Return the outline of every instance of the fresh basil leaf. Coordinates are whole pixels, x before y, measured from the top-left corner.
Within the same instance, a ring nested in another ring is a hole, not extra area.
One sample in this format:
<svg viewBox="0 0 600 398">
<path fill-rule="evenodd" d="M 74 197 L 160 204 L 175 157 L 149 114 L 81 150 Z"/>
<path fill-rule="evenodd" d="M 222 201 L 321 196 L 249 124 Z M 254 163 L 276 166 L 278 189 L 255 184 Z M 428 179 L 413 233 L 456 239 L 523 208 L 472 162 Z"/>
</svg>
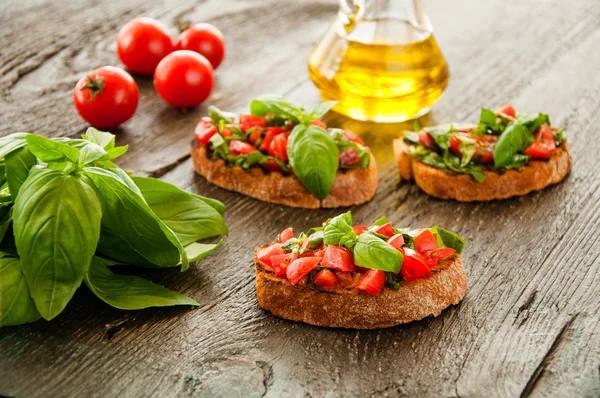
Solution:
<svg viewBox="0 0 600 398">
<path fill-rule="evenodd" d="M 383 240 L 367 232 L 358 236 L 354 250 L 354 260 L 356 265 L 368 268 L 377 269 L 388 272 L 398 273 L 401 268 L 403 260 L 403 254 Z"/>
<path fill-rule="evenodd" d="M 288 141 L 287 150 L 290 164 L 295 174 L 305 187 L 316 197 L 321 200 L 325 199 L 328 195 L 332 187 L 339 165 L 339 151 L 336 143 L 326 131 L 316 126 L 297 125 L 290 136 Z"/>
<path fill-rule="evenodd" d="M 403 135 L 404 141 L 410 144 L 419 144 L 420 142 L 419 135 L 417 131 L 404 131 Z"/>
<path fill-rule="evenodd" d="M 489 109 L 483 108 L 482 107 L 480 118 L 480 123 L 482 123 L 488 125 L 495 125 L 497 120 L 497 116 L 495 112 Z"/>
<path fill-rule="evenodd" d="M 470 162 L 477 149 L 476 141 L 471 138 L 461 134 L 455 134 L 455 136 L 459 141 L 459 149 L 462 155 L 460 159 L 460 168 L 467 166 Z"/>
<path fill-rule="evenodd" d="M 26 137 L 27 145 L 32 153 L 38 158 L 45 163 L 70 161 L 76 163 L 79 161 L 80 154 L 79 150 L 71 146 L 42 136 L 30 134 Z"/>
<path fill-rule="evenodd" d="M 209 143 L 214 155 L 218 157 L 226 160 L 229 152 L 227 143 L 221 134 L 217 133 L 209 139 Z"/>
<path fill-rule="evenodd" d="M 5 162 L 6 175 L 12 199 L 15 200 L 19 190 L 29 174 L 30 169 L 38 163 L 37 159 L 27 147 L 22 147 L 6 155 Z"/>
<path fill-rule="evenodd" d="M 316 231 L 310 234 L 306 239 L 308 239 L 307 249 L 312 250 L 316 249 L 321 245 L 324 243 L 324 231 L 320 230 L 322 231 Z"/>
<path fill-rule="evenodd" d="M 348 169 L 359 168 L 368 168 L 370 164 L 371 156 L 370 152 L 364 149 L 365 147 L 355 142 L 347 141 L 339 141 L 337 142 L 339 153 L 349 149 L 354 149 L 356 152 L 360 160 L 358 163 L 352 166 L 340 166 Z"/>
<path fill-rule="evenodd" d="M 339 246 L 344 236 L 354 234 L 354 238 L 357 239 L 352 228 L 352 216 L 350 211 L 337 216 L 331 219 L 324 228 L 323 233 L 323 243 L 326 245 L 334 245 Z"/>
<path fill-rule="evenodd" d="M 541 125 L 546 124 L 550 125 L 550 120 L 548 114 L 539 113 L 536 115 L 530 115 L 522 113 L 517 113 L 517 121 L 533 134 L 538 130 Z"/>
<path fill-rule="evenodd" d="M 101 253 L 106 253 L 111 248 L 104 239 L 109 236 L 111 245 L 115 243 L 117 237 L 126 243 L 135 253 L 110 251 L 110 255 L 113 259 L 127 262 L 137 253 L 156 266 L 161 267 L 172 267 L 182 262 L 182 270 L 188 269 L 188 263 L 183 247 L 176 236 L 159 218 L 151 209 L 146 202 L 134 182 L 120 169 L 106 170 L 94 167 L 88 167 L 83 170 L 92 180 L 102 201 L 102 227 L 115 236 L 101 234 L 97 250 Z M 121 247 L 126 250 L 126 245 Z"/>
<path fill-rule="evenodd" d="M 566 139 L 564 132 L 565 130 L 566 129 L 562 128 L 553 133 L 553 136 L 557 147 L 563 144 Z"/>
<path fill-rule="evenodd" d="M 311 111 L 307 118 L 306 122 L 309 122 L 315 119 L 320 118 L 328 112 L 334 106 L 339 102 L 337 101 L 328 101 L 330 102 L 325 102 L 318 105 Z"/>
<path fill-rule="evenodd" d="M 386 286 L 395 290 L 399 290 L 400 288 L 400 280 L 396 278 L 390 273 L 386 273 L 385 276 L 386 277 L 385 286 Z"/>
<path fill-rule="evenodd" d="M 270 114 L 292 120 L 295 123 L 299 123 L 303 118 L 304 112 L 303 108 L 299 107 L 292 103 L 282 96 L 272 94 L 268 94 L 259 97 L 253 100 L 250 105 L 251 114 L 255 116 L 265 117 L 268 114 Z"/>
<path fill-rule="evenodd" d="M 223 241 L 224 240 L 220 240 L 217 244 L 206 244 L 194 242 L 184 247 L 184 249 L 186 252 L 188 259 L 190 263 L 198 261 L 204 258 L 213 252 L 222 245 Z"/>
<path fill-rule="evenodd" d="M 156 179 L 141 177 L 133 177 L 132 179 L 139 189 L 147 203 L 155 214 L 174 232 L 183 246 L 204 238 L 228 234 L 228 229 L 221 214 L 203 201 L 171 184 Z"/>
<path fill-rule="evenodd" d="M 23 324 L 35 321 L 41 318 L 41 317 L 30 294 L 28 286 L 21 269 L 19 258 L 2 256 L 0 259 L 0 280 L 1 284 L 0 295 L 0 327 Z"/>
<path fill-rule="evenodd" d="M 513 156 L 513 157 L 510 163 L 503 166 L 504 169 L 515 169 L 525 165 L 529 162 L 530 158 L 528 155 L 518 153 Z"/>
<path fill-rule="evenodd" d="M 114 159 L 121 156 L 126 153 L 128 149 L 128 145 L 124 145 L 126 146 L 121 146 L 112 148 L 106 151 L 107 154 L 109 159 Z"/>
<path fill-rule="evenodd" d="M 513 156 L 527 147 L 534 141 L 532 134 L 519 123 L 510 123 L 500 136 L 494 148 L 494 163 L 497 168 L 503 167 L 511 163 Z"/>
<path fill-rule="evenodd" d="M 12 220 L 12 216 L 13 208 L 12 206 L 9 207 L 7 206 L 3 207 L 0 207 L 0 242 L 2 242 L 8 230 Z"/>
<path fill-rule="evenodd" d="M 225 211 L 225 207 L 223 203 L 215 199 L 209 198 L 194 194 L 190 194 L 192 195 L 210 206 L 223 216 Z"/>
<path fill-rule="evenodd" d="M 297 238 L 292 238 L 281 244 L 280 245 L 284 252 L 289 253 L 293 252 L 294 251 L 298 251 L 300 248 L 300 240 Z"/>
<path fill-rule="evenodd" d="M 30 134 L 19 132 L 0 138 L 0 158 L 4 158 L 8 154 L 15 150 L 25 146 L 27 144 L 26 137 Z"/>
<path fill-rule="evenodd" d="M 226 123 L 230 123 L 234 119 L 233 115 L 222 111 L 215 106 L 209 106 L 208 111 L 209 109 L 209 116 L 215 126 L 218 126 L 221 121 L 223 121 Z"/>
<path fill-rule="evenodd" d="M 61 313 L 81 283 L 95 251 L 100 232 L 101 206 L 95 191 L 86 177 L 79 175 L 66 175 L 59 171 L 34 167 L 20 190 L 15 203 L 13 217 L 13 228 L 16 245 L 21 261 L 21 266 L 34 301 L 39 312 L 48 321 Z"/>
<path fill-rule="evenodd" d="M 99 146 L 105 150 L 108 151 L 115 148 L 115 135 L 107 132 L 104 132 L 92 127 L 89 127 L 86 132 L 86 133 L 82 135 L 82 138 L 87 141 L 91 142 Z"/>
<path fill-rule="evenodd" d="M 186 305 L 197 306 L 198 304 L 195 300 L 136 276 L 123 275 L 115 274 L 94 256 L 89 270 L 85 277 L 85 282 L 88 287 L 99 299 L 116 308 L 127 310 L 137 310 L 152 307 L 158 307 L 178 305 Z"/>
<path fill-rule="evenodd" d="M 376 227 L 382 226 L 388 223 L 389 223 L 389 219 L 387 217 L 383 216 L 382 216 L 373 223 L 372 226 L 378 226 Z"/>
<path fill-rule="evenodd" d="M 459 254 L 461 254 L 465 246 L 466 242 L 464 238 L 453 232 L 436 226 L 429 229 L 434 235 L 440 239 L 443 244 L 443 246 L 454 249 Z"/>
<path fill-rule="evenodd" d="M 136 250 L 136 249 L 120 236 L 116 234 L 104 227 L 101 227 L 101 232 L 97 247 L 96 254 L 116 260 L 118 263 L 148 268 L 157 268 L 158 266 L 150 261 Z M 174 267 L 180 264 L 170 264 Z"/>
</svg>

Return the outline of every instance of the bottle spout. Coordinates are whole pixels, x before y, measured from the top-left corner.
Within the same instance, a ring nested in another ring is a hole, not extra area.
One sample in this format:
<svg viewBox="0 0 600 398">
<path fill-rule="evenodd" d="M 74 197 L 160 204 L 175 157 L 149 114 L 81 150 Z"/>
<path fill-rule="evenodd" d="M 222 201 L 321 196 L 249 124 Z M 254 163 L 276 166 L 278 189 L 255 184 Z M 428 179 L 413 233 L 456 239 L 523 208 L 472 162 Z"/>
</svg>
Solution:
<svg viewBox="0 0 600 398">
<path fill-rule="evenodd" d="M 353 30 L 357 23 L 362 20 L 365 8 L 364 0 L 339 0 L 339 10 L 338 14 L 341 20 L 344 25 L 346 32 L 349 33 Z"/>
</svg>

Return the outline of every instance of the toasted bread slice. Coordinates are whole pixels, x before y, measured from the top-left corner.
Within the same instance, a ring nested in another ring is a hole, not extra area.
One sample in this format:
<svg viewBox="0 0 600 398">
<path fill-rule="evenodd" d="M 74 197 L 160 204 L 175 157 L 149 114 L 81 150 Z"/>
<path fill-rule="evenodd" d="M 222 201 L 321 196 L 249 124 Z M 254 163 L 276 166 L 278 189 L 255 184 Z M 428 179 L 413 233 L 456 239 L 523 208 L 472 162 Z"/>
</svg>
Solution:
<svg viewBox="0 0 600 398">
<path fill-rule="evenodd" d="M 209 158 L 205 147 L 192 140 L 191 149 L 191 156 L 195 170 L 210 182 L 222 188 L 237 192 L 267 202 L 301 208 L 332 208 L 356 205 L 364 203 L 372 199 L 378 186 L 378 174 L 375 160 L 372 154 L 369 168 L 363 169 L 339 170 L 328 197 L 321 202 L 309 192 L 295 175 L 286 175 L 280 172 L 267 172 L 258 167 L 252 167 L 248 171 L 238 166 L 228 166 L 223 159 L 213 160 Z"/>
<path fill-rule="evenodd" d="M 387 287 L 377 296 L 368 295 L 353 289 L 323 289 L 313 286 L 303 286 L 293 285 L 284 278 L 276 276 L 262 267 L 261 263 L 255 257 L 256 275 L 256 288 L 258 300 L 261 307 L 282 318 L 318 326 L 357 329 L 375 329 L 389 327 L 422 319 L 429 316 L 437 316 L 446 308 L 453 304 L 458 304 L 466 294 L 467 286 L 467 276 L 459 255 L 455 255 L 432 269 L 433 276 L 412 282 L 401 282 L 399 291 Z"/>
<path fill-rule="evenodd" d="M 508 170 L 501 172 L 485 171 L 485 181 L 478 183 L 468 175 L 453 172 L 449 170 L 436 168 L 425 164 L 405 152 L 407 145 L 402 138 L 394 140 L 394 153 L 401 178 L 408 181 L 414 180 L 417 186 L 429 195 L 442 199 L 453 199 L 464 202 L 497 200 L 524 195 L 534 191 L 541 190 L 563 180 L 571 170 L 572 160 L 566 141 L 560 146 L 549 160 L 531 160 L 528 164 L 517 169 Z"/>
</svg>

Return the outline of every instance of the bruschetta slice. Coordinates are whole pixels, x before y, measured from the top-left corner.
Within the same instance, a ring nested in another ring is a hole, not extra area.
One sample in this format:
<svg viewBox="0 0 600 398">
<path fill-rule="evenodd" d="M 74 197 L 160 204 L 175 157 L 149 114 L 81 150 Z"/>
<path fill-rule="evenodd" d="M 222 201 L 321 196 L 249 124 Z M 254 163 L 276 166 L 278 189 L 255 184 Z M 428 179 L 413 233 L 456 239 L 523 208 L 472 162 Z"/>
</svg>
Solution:
<svg viewBox="0 0 600 398">
<path fill-rule="evenodd" d="M 425 128 L 419 131 L 404 132 L 402 137 L 394 141 L 394 152 L 401 178 L 408 181 L 414 180 L 417 186 L 429 195 L 442 199 L 453 199 L 466 202 L 504 199 L 540 190 L 562 181 L 571 170 L 572 160 L 563 130 L 551 127 L 548 115 L 541 113 L 534 115 L 517 113 L 511 105 L 507 105 L 496 112 L 483 108 L 479 125 L 459 124 L 449 124 Z"/>
<path fill-rule="evenodd" d="M 354 225 L 349 211 L 329 220 L 323 225 L 296 236 L 291 228 L 282 232 L 273 243 L 259 248 L 255 253 L 256 289 L 259 305 L 279 317 L 318 326 L 360 329 L 378 329 L 414 321 L 430 316 L 437 316 L 446 308 L 461 301 L 467 291 L 467 276 L 460 257 L 466 241 L 456 234 L 438 227 L 419 230 L 397 229 L 384 216 L 370 226 Z"/>
<path fill-rule="evenodd" d="M 377 166 L 370 150 L 358 136 L 348 130 L 330 128 L 319 118 L 329 110 L 333 103 L 325 103 L 308 112 L 279 96 L 268 95 L 253 100 L 250 107 L 250 114 L 237 115 L 223 112 L 213 106 L 209 108 L 210 116 L 202 118 L 196 127 L 195 138 L 191 144 L 191 154 L 195 170 L 210 182 L 223 188 L 241 193 L 263 201 L 295 207 L 308 208 L 330 208 L 362 204 L 374 196 L 378 183 Z"/>
</svg>

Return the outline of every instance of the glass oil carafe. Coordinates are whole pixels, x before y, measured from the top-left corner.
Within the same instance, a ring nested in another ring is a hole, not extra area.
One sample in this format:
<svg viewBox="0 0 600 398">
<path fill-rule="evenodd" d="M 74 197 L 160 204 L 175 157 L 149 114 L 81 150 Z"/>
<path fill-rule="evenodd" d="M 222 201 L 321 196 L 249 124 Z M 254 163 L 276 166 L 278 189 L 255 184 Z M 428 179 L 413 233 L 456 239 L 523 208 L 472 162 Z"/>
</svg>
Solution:
<svg viewBox="0 0 600 398">
<path fill-rule="evenodd" d="M 319 90 L 324 101 L 339 101 L 333 110 L 354 119 L 381 122 L 398 122 L 416 118 L 427 113 L 440 96 L 447 85 L 449 76 L 446 62 L 433 36 L 431 24 L 421 8 L 420 0 L 340 0 L 340 9 L 336 20 L 309 57 L 309 72 L 311 78 Z"/>
</svg>

